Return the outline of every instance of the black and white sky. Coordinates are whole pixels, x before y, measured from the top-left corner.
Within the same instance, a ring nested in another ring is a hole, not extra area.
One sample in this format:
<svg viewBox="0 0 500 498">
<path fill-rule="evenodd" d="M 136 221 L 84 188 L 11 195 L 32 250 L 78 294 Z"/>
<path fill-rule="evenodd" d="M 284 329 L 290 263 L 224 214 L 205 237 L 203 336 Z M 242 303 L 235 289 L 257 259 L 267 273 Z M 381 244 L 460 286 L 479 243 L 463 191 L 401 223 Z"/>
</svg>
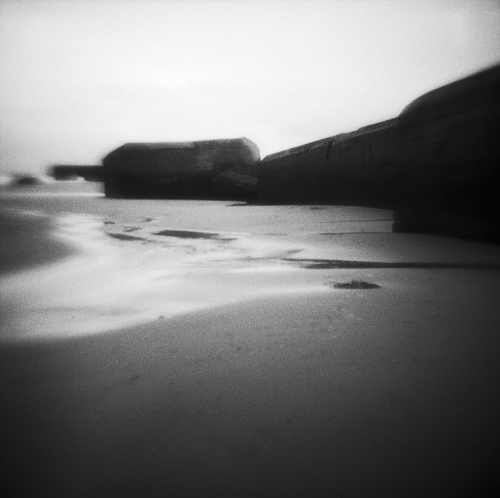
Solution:
<svg viewBox="0 0 500 498">
<path fill-rule="evenodd" d="M 125 142 L 178 141 L 247 136 L 259 146 L 262 156 L 397 116 L 407 103 L 425 92 L 500 61 L 500 2 L 493 0 L 181 0 L 0 0 L 0 173 L 17 172 L 42 173 L 51 163 L 98 164 L 106 153 Z"/>
</svg>

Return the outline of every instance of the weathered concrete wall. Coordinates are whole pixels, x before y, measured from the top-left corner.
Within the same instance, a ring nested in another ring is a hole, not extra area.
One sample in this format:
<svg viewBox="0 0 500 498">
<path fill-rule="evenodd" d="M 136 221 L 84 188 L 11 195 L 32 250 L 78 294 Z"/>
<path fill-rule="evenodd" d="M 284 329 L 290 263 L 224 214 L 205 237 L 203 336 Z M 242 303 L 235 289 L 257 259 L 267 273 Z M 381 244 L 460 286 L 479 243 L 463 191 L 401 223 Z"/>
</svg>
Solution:
<svg viewBox="0 0 500 498">
<path fill-rule="evenodd" d="M 259 165 L 258 176 L 258 203 L 278 204 L 283 203 L 297 204 L 316 203 L 324 203 L 329 201 L 328 196 L 328 165 L 326 160 L 329 138 L 267 156 Z"/>
<path fill-rule="evenodd" d="M 212 181 L 212 189 L 216 197 L 235 197 L 250 200 L 255 200 L 257 189 L 257 182 L 258 184 L 257 174 L 253 175 L 247 175 L 236 173 L 230 170 L 227 170 L 216 176 Z"/>
<path fill-rule="evenodd" d="M 258 147 L 247 138 L 189 142 L 151 143 L 136 143 L 126 144 L 107 155 L 103 160 L 106 195 L 110 197 L 211 198 L 223 196 L 238 197 L 242 192 L 238 181 L 231 183 L 231 177 L 225 179 L 222 187 L 214 188 L 214 179 L 226 172 L 231 171 L 240 175 L 255 178 L 257 174 L 257 164 L 260 158 Z"/>
<path fill-rule="evenodd" d="M 394 231 L 432 232 L 500 241 L 500 226 L 496 213 L 500 172 L 500 65 L 428 93 L 417 99 L 404 109 L 399 118 L 398 154 L 400 191 L 395 207 Z"/>
<path fill-rule="evenodd" d="M 497 191 L 500 181 L 500 66 L 496 66 L 425 94 L 407 106 L 397 118 L 268 156 L 261 163 L 259 169 L 258 198 L 260 203 L 315 203 L 354 204 L 394 208 L 394 231 L 423 231 L 500 241 L 500 229 L 496 215 Z"/>
<path fill-rule="evenodd" d="M 268 156 L 259 165 L 258 199 L 260 203 L 292 203 L 362 204 L 385 205 L 390 204 L 394 196 L 394 146 L 396 119 L 361 128 L 354 132 L 338 135 Z"/>
<path fill-rule="evenodd" d="M 397 121 L 394 119 L 361 128 L 351 133 L 343 134 L 333 138 L 328 153 L 329 181 L 329 201 L 338 204 L 355 204 L 391 207 L 394 199 L 396 189 L 395 178 L 396 163 L 394 146 Z"/>
</svg>

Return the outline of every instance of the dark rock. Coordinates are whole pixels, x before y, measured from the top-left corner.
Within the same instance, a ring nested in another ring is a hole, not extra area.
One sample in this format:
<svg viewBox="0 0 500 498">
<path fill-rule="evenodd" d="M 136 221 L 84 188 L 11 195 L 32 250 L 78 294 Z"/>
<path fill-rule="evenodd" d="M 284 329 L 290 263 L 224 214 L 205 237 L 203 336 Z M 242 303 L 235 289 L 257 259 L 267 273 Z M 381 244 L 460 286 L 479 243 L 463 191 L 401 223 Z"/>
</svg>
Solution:
<svg viewBox="0 0 500 498">
<path fill-rule="evenodd" d="M 31 186 L 40 185 L 45 183 L 41 178 L 33 175 L 23 174 L 13 175 L 11 186 Z"/>
</svg>

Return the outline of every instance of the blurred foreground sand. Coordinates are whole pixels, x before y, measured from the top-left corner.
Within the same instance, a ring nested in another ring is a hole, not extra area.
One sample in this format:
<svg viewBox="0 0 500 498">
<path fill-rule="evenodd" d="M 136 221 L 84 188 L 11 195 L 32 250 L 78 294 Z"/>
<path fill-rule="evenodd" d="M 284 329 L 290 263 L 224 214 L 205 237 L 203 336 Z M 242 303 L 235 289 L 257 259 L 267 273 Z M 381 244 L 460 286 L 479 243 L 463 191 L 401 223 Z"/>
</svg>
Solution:
<svg viewBox="0 0 500 498">
<path fill-rule="evenodd" d="M 246 206 L 223 203 L 147 201 L 111 201 L 96 197 L 32 196 L 4 196 L 0 201 L 3 208 L 29 209 L 55 217 L 59 224 L 56 232 L 65 245 L 87 244 L 72 256 L 48 266 L 3 276 L 1 285 L 0 395 L 3 404 L 1 447 L 13 496 L 139 497 L 174 496 L 308 496 L 483 496 L 495 489 L 500 437 L 499 369 L 500 335 L 500 251 L 494 246 L 443 238 L 390 233 L 390 211 L 312 206 Z M 311 266 L 311 259 L 395 264 L 391 267 L 337 268 Z M 334 283 L 361 280 L 378 284 L 380 289 L 335 290 Z M 409 269 L 400 263 L 419 263 Z"/>
</svg>

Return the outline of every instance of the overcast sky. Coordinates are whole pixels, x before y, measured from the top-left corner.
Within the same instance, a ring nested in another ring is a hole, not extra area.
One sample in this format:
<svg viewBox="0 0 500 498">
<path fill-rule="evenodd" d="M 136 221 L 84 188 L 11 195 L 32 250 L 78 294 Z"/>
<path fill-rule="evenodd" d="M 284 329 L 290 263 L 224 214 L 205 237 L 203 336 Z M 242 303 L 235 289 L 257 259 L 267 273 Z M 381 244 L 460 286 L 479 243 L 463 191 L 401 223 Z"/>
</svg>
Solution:
<svg viewBox="0 0 500 498">
<path fill-rule="evenodd" d="M 113 0 L 0 0 L 0 171 L 44 172 L 48 165 L 58 163 L 98 164 L 107 152 L 127 141 L 177 141 L 246 136 L 260 146 L 261 156 L 394 117 L 412 100 L 428 90 L 500 61 L 500 2 L 493 0 L 357 0 L 289 1 L 269 0 L 183 1 Z"/>
</svg>

